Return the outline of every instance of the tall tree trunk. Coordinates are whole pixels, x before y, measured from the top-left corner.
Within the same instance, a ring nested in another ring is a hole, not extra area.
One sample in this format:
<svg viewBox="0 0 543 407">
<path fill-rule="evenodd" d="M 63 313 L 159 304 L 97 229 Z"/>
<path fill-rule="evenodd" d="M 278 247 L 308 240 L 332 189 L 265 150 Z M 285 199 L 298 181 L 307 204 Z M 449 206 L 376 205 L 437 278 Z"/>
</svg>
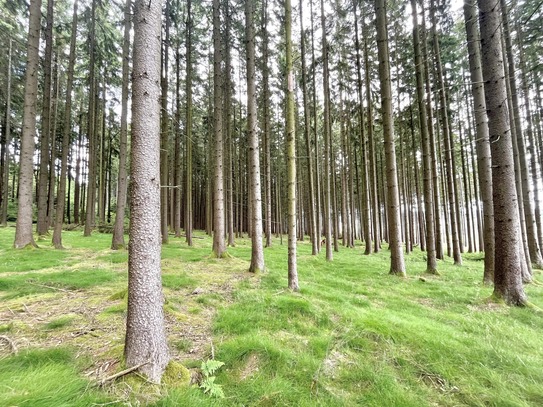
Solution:
<svg viewBox="0 0 543 407">
<path fill-rule="evenodd" d="M 310 139 L 310 122 L 307 83 L 307 75 L 305 54 L 306 56 L 305 39 L 306 33 L 303 26 L 303 9 L 302 0 L 300 0 L 299 3 L 300 18 L 301 34 L 301 42 L 302 84 L 304 119 L 304 133 L 307 157 L 307 175 L 309 183 L 309 212 L 310 220 L 309 224 L 310 230 L 310 237 L 312 245 L 312 255 L 317 255 L 318 253 L 319 235 L 317 229 L 317 212 L 314 180 L 313 155 Z"/>
<path fill-rule="evenodd" d="M 396 168 L 396 152 L 395 154 L 393 119 L 389 56 L 385 0 L 375 0 L 376 23 L 379 66 L 379 73 L 381 92 L 382 114 L 384 141 L 384 147 L 386 159 L 386 166 L 387 196 L 388 209 L 387 213 L 389 246 L 391 253 L 390 273 L 401 276 L 405 276 L 405 267 L 399 226 L 401 221 L 400 218 L 400 206 L 398 188 L 398 180 Z"/>
<path fill-rule="evenodd" d="M 263 133 L 264 155 L 265 187 L 265 247 L 271 247 L 272 241 L 272 191 L 271 187 L 272 183 L 271 168 L 271 135 L 269 99 L 270 98 L 269 81 L 269 45 L 268 30 L 267 26 L 268 22 L 268 1 L 264 0 L 262 7 L 262 37 L 263 47 L 262 56 L 263 60 L 262 75 L 263 99 Z"/>
<path fill-rule="evenodd" d="M 223 147 L 222 103 L 222 71 L 221 67 L 222 61 L 222 48 L 220 28 L 220 0 L 213 0 L 213 35 L 214 51 L 213 60 L 214 67 L 213 71 L 214 81 L 214 114 L 213 112 L 215 156 L 214 163 L 213 202 L 214 200 L 213 215 L 213 252 L 216 257 L 221 258 L 226 255 L 225 234 L 224 192 Z"/>
<path fill-rule="evenodd" d="M 77 33 L 77 15 L 78 3 L 77 0 L 74 3 L 73 16 L 71 30 L 70 50 L 66 91 L 65 114 L 64 119 L 63 134 L 61 152 L 61 167 L 60 182 L 58 190 L 54 230 L 53 234 L 52 243 L 56 249 L 62 249 L 62 227 L 64 220 L 64 212 L 66 197 L 66 179 L 68 174 L 67 167 L 68 155 L 71 138 L 72 122 L 71 118 L 72 106 L 72 94 L 74 74 L 75 58 L 75 52 Z"/>
<path fill-rule="evenodd" d="M 417 8 L 416 0 L 411 0 L 412 15 L 413 21 L 413 38 L 415 54 L 417 93 L 422 151 L 424 203 L 426 234 L 425 232 L 426 239 L 425 244 L 427 255 L 427 265 L 426 272 L 433 274 L 438 274 L 437 266 L 436 243 L 434 224 L 434 216 L 433 189 L 430 146 L 430 142 L 428 134 L 428 123 L 424 85 L 424 76 L 425 74 L 420 44 Z"/>
<path fill-rule="evenodd" d="M 255 39 L 253 17 L 254 12 L 252 0 L 245 0 L 245 10 L 246 24 L 245 28 L 247 83 L 247 129 L 248 139 L 249 171 L 251 191 L 249 191 L 251 208 L 251 240 L 252 246 L 251 255 L 250 272 L 259 272 L 265 270 L 262 236 L 262 205 L 261 194 L 260 171 L 259 142 L 257 128 L 256 74 L 255 69 Z"/>
<path fill-rule="evenodd" d="M 523 287 L 521 272 L 521 259 L 519 255 L 519 249 L 521 242 L 519 216 L 514 171 L 514 163 L 512 151 L 512 144 L 507 106 L 504 102 L 507 98 L 504 67 L 504 60 L 502 51 L 500 30 L 501 18 L 501 6 L 493 0 L 478 0 L 481 37 L 482 59 L 482 67 L 486 105 L 488 114 L 489 132 L 492 160 L 493 196 L 495 228 L 495 252 L 500 254 L 495 257 L 494 296 L 512 305 L 523 305 L 528 301 Z"/>
<path fill-rule="evenodd" d="M 292 55 L 292 11 L 291 0 L 285 0 L 285 19 L 286 53 L 286 77 L 287 81 L 286 104 L 286 122 L 287 144 L 287 173 L 288 195 L 288 289 L 295 291 L 299 291 L 296 252 L 297 248 L 296 231 L 297 216 L 296 211 L 296 145 L 294 107 L 294 88 L 295 84 L 294 79 Z"/>
<path fill-rule="evenodd" d="M 357 84 L 357 89 L 359 109 L 358 113 L 360 136 L 360 142 L 362 146 L 362 150 L 363 160 L 362 164 L 363 168 L 362 181 L 362 193 L 364 196 L 362 200 L 361 215 L 361 220 L 364 230 L 364 242 L 365 250 L 364 254 L 368 255 L 372 253 L 371 220 L 371 208 L 374 201 L 370 199 L 370 188 L 370 184 L 373 192 L 374 185 L 369 183 L 368 174 L 368 161 L 370 165 L 374 162 L 368 160 L 368 155 L 365 146 L 366 141 L 364 138 L 364 121 L 363 92 L 362 94 L 363 84 L 361 72 L 362 68 L 361 63 L 358 18 L 356 12 L 357 1 L 353 3 L 354 8 L 355 22 L 355 37 Z M 374 134 L 368 130 L 368 138 Z M 367 52 L 367 48 L 365 45 L 365 55 Z M 368 69 L 368 64 L 366 64 L 366 72 Z M 368 110 L 372 109 L 368 104 Z M 373 120 L 369 116 L 368 121 Z M 367 101 L 371 100 L 370 96 Z"/>
<path fill-rule="evenodd" d="M 122 68 L 121 113 L 120 143 L 119 156 L 119 165 L 117 191 L 117 204 L 114 228 L 113 232 L 111 249 L 116 250 L 125 247 L 124 236 L 124 224 L 127 193 L 127 150 L 128 128 L 127 124 L 129 72 L 130 44 L 130 36 L 132 8 L 132 0 L 126 0 L 124 15 L 124 33 L 122 53 Z"/>
<path fill-rule="evenodd" d="M 36 129 L 36 107 L 38 83 L 39 49 L 41 6 L 41 0 L 30 0 L 29 27 L 27 49 L 27 59 L 25 79 L 24 103 L 19 164 L 19 179 L 18 206 L 16 230 L 14 244 L 14 248 L 23 248 L 30 245 L 36 246 L 33 236 L 32 228 L 33 180 L 33 168 L 34 140 Z"/>
<path fill-rule="evenodd" d="M 169 239 L 168 220 L 169 209 L 168 206 L 169 191 L 168 185 L 169 163 L 169 116 L 167 107 L 168 97 L 168 74 L 169 62 L 170 18 L 169 14 L 170 6 L 170 0 L 166 0 L 165 33 L 165 37 L 162 43 L 162 64 L 161 87 L 161 119 L 160 123 L 161 131 L 161 156 L 160 160 L 161 166 L 160 172 L 161 196 L 161 229 L 162 243 L 167 243 Z"/>
<path fill-rule="evenodd" d="M 95 116 L 96 112 L 95 105 L 96 100 L 95 95 L 95 90 L 96 86 L 95 79 L 95 48 L 96 0 L 92 0 L 91 13 L 91 21 L 89 47 L 90 52 L 89 63 L 89 102 L 87 120 L 88 156 L 87 164 L 88 163 L 86 196 L 85 219 L 84 236 L 90 236 L 94 226 L 96 189 L 96 174 L 95 161 L 96 163 Z"/>
<path fill-rule="evenodd" d="M 193 190 L 193 167 L 192 114 L 192 25 L 192 0 L 187 0 L 187 7 L 186 43 L 186 86 L 185 90 L 186 106 L 186 159 L 186 181 L 185 204 L 185 227 L 186 241 L 189 246 L 193 245 L 192 236 L 193 230 L 193 200 L 192 196 Z"/>
<path fill-rule="evenodd" d="M 324 107 L 324 114 L 323 133 L 325 149 L 324 154 L 324 206 L 324 216 L 326 255 L 326 259 L 329 261 L 333 260 L 332 244 L 331 193 L 331 180 L 332 174 L 331 161 L 331 143 L 330 102 L 329 76 L 328 57 L 328 47 L 326 35 L 326 24 L 324 4 L 323 0 L 320 0 L 321 6 L 321 27 L 323 32 L 322 37 L 323 79 Z"/>
<path fill-rule="evenodd" d="M 2 178 L 2 188 L 0 191 L 1 206 L 0 204 L 0 226 L 7 227 L 7 219 L 9 195 L 9 187 L 10 161 L 10 155 L 9 146 L 11 143 L 11 92 L 12 50 L 12 40 L 10 37 L 9 42 L 8 53 L 7 70 L 6 109 L 5 126 L 4 143 L 5 147 L 3 167 L 3 171 L 0 175 Z M 11 188 L 15 188 L 13 184 Z"/>
<path fill-rule="evenodd" d="M 49 166 L 54 164 L 50 159 L 51 123 L 51 99 L 52 57 L 53 35 L 53 0 L 48 0 L 47 5 L 47 19 L 45 33 L 45 38 L 46 44 L 44 58 L 44 78 L 43 97 L 41 121 L 40 154 L 39 176 L 38 183 L 38 209 L 37 230 L 38 236 L 45 236 L 48 232 L 47 210 L 48 200 L 49 170 Z"/>
<path fill-rule="evenodd" d="M 131 171 L 131 205 L 127 323 L 125 345 L 125 358 L 127 367 L 142 366 L 138 368 L 151 382 L 159 383 L 169 359 L 164 321 L 163 300 L 161 285 L 160 188 L 160 89 L 161 65 L 160 51 L 162 0 L 150 3 L 146 0 L 135 1 L 133 57 L 132 136 Z"/>
<path fill-rule="evenodd" d="M 430 15 L 432 26 L 432 36 L 437 75 L 436 76 L 440 99 L 440 110 L 444 144 L 446 177 L 448 186 L 449 208 L 451 228 L 452 246 L 454 265 L 462 265 L 460 234 L 461 227 L 458 221 L 457 205 L 456 182 L 454 174 L 455 163 L 453 153 L 454 146 L 451 143 L 451 137 L 447 109 L 447 100 L 443 75 L 439 45 L 436 28 L 437 24 L 435 13 L 435 7 L 434 0 L 431 0 Z"/>
</svg>

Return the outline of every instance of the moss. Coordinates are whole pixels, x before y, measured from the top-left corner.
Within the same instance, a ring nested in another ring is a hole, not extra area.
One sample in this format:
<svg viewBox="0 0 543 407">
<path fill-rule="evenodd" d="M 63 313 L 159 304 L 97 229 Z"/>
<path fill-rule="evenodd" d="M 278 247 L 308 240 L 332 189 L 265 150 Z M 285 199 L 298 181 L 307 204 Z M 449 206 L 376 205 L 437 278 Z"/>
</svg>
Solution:
<svg viewBox="0 0 543 407">
<path fill-rule="evenodd" d="M 184 366 L 178 362 L 171 360 L 166 367 L 166 368 L 162 377 L 162 383 L 165 385 L 177 388 L 182 387 L 188 387 L 191 379 L 191 375 L 188 369 Z"/>
<path fill-rule="evenodd" d="M 127 298 L 128 290 L 129 289 L 125 288 L 124 289 L 113 294 L 108 298 L 111 300 L 116 300 L 125 299 Z"/>
</svg>

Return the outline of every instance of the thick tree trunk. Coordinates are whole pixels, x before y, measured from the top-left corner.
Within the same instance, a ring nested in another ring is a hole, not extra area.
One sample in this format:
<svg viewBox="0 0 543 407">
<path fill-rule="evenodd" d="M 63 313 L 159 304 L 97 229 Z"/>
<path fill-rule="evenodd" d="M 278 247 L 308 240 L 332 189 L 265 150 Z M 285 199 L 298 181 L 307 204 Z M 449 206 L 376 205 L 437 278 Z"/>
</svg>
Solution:
<svg viewBox="0 0 543 407">
<path fill-rule="evenodd" d="M 523 305 L 528 301 L 523 287 L 521 272 L 521 259 L 519 255 L 519 249 L 521 242 L 517 194 L 516 194 L 511 134 L 507 106 L 504 102 L 507 98 L 504 67 L 504 61 L 501 44 L 500 26 L 501 22 L 501 7 L 493 0 L 478 0 L 481 38 L 483 76 L 486 105 L 488 114 L 489 132 L 492 160 L 493 195 L 495 228 L 495 252 L 500 254 L 495 257 L 494 296 L 512 305 Z"/>
<path fill-rule="evenodd" d="M 162 0 L 150 3 L 146 0 L 135 1 L 133 69 L 131 178 L 131 206 L 127 324 L 125 344 L 125 356 L 127 368 L 143 364 L 138 370 L 148 377 L 151 382 L 159 383 L 169 359 L 164 322 L 163 299 L 161 284 L 160 181 L 160 85 L 161 68 L 160 51 Z"/>
<path fill-rule="evenodd" d="M 396 168 L 396 159 L 392 109 L 392 102 L 387 29 L 385 0 L 375 0 L 376 21 L 379 67 L 379 73 L 381 93 L 382 115 L 384 139 L 384 147 L 386 159 L 387 203 L 388 237 L 391 254 L 390 273 L 401 276 L 405 276 L 405 267 L 399 226 L 401 221 L 400 216 L 400 206 L 398 188 L 398 180 Z"/>
<path fill-rule="evenodd" d="M 30 245 L 36 246 L 33 236 L 32 225 L 33 212 L 32 208 L 33 200 L 33 167 L 34 141 L 36 129 L 36 107 L 38 84 L 39 50 L 41 7 L 41 0 L 30 0 L 29 31 L 27 49 L 27 59 L 25 79 L 24 103 L 19 166 L 19 181 L 17 223 L 14 244 L 14 248 L 23 248 Z"/>
</svg>

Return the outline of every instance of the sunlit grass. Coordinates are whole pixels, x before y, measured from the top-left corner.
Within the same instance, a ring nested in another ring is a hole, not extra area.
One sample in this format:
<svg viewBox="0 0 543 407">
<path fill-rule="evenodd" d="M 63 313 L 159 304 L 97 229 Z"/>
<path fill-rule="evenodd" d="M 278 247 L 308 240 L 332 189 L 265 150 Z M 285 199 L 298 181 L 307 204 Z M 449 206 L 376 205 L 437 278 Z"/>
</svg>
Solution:
<svg viewBox="0 0 543 407">
<path fill-rule="evenodd" d="M 510 308 L 488 302 L 493 289 L 482 284 L 482 255 L 465 253 L 463 267 L 453 266 L 450 260 L 439 262 L 440 276 L 426 276 L 424 256 L 418 251 L 406 256 L 408 277 L 403 280 L 388 274 L 388 251 L 364 257 L 362 247 L 340 250 L 330 263 L 323 256 L 311 256 L 309 242 L 298 244 L 298 268 L 301 291 L 295 294 L 287 290 L 286 247 L 275 241 L 273 247 L 265 249 L 267 271 L 256 278 L 247 272 L 250 256 L 250 240 L 238 238 L 236 247 L 228 249 L 232 259 L 212 259 L 211 239 L 198 231 L 193 248 L 187 247 L 183 239 L 172 238 L 163 248 L 163 284 L 165 291 L 167 317 L 184 322 L 215 314 L 208 343 L 209 354 L 226 364 L 218 373 L 216 381 L 223 386 L 226 399 L 211 399 L 196 387 L 180 389 L 162 388 L 151 405 L 162 406 L 227 406 L 250 405 L 277 406 L 543 406 L 543 363 L 542 314 L 528 308 Z M 103 320 L 124 318 L 126 308 L 126 271 L 127 251 L 110 251 L 111 236 L 96 233 L 86 239 L 77 231 L 65 233 L 64 240 L 68 250 L 59 252 L 41 243 L 41 249 L 17 251 L 12 249 L 13 229 L 0 230 L 0 258 L 9 257 L 11 270 L 0 265 L 0 295 L 4 310 L 12 304 L 20 308 L 21 298 L 78 292 L 103 293 L 106 304 L 97 317 Z M 73 364 L 74 351 L 47 348 L 39 351 L 22 350 L 20 354 L 0 359 L 0 388 L 0 405 L 88 405 L 109 400 L 108 395 L 84 390 L 88 382 L 80 378 L 81 364 Z M 78 319 L 58 315 L 45 318 L 41 326 L 49 338 L 77 329 Z M 171 350 L 188 353 L 195 344 L 188 338 L 171 336 Z M 531 302 L 543 309 L 543 287 L 535 284 L 525 287 Z M 121 354 L 122 332 L 111 331 L 100 335 L 112 335 L 116 354 Z M 16 335 L 22 328 L 5 321 L 0 327 L 4 335 Z M 227 294 L 216 288 L 230 278 L 235 289 Z M 50 384 L 69 376 L 61 392 Z M 189 359 L 182 361 L 190 366 L 199 366 L 200 361 Z"/>
</svg>

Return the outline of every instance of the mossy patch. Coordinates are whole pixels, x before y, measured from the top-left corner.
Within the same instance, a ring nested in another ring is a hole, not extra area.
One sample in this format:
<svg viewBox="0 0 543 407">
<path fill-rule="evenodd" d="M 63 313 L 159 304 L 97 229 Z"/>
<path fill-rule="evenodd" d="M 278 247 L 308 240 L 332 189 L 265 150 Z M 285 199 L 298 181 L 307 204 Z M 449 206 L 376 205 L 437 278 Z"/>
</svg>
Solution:
<svg viewBox="0 0 543 407">
<path fill-rule="evenodd" d="M 189 386 L 191 379 L 191 375 L 189 370 L 184 366 L 181 363 L 171 360 L 166 367 L 166 368 L 162 377 L 162 383 L 167 386 L 176 388 L 185 387 Z"/>
</svg>

